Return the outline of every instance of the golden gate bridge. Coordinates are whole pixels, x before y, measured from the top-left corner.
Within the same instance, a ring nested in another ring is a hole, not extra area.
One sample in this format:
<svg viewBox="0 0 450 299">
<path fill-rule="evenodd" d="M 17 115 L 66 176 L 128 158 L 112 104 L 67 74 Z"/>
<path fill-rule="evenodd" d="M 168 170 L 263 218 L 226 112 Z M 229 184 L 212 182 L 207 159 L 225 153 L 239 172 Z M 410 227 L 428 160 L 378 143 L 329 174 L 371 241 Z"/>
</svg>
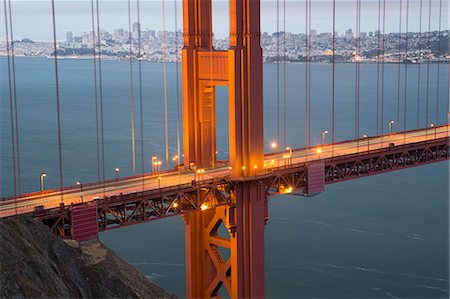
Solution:
<svg viewBox="0 0 450 299">
<path fill-rule="evenodd" d="M 384 62 L 381 55 L 384 51 L 384 39 L 378 38 L 376 136 L 360 135 L 360 63 L 355 63 L 355 136 L 353 140 L 338 141 L 335 137 L 335 102 L 336 0 L 333 1 L 332 97 L 330 105 L 332 110 L 331 143 L 323 142 L 328 130 L 322 131 L 322 143 L 314 145 L 310 141 L 311 119 L 311 58 L 305 64 L 305 147 L 296 149 L 286 146 L 286 86 L 280 83 L 281 66 L 286 77 L 286 59 L 277 59 L 277 141 L 272 143 L 273 153 L 264 153 L 263 94 L 260 0 L 230 0 L 230 46 L 228 50 L 215 50 L 213 46 L 211 0 L 183 0 L 183 47 L 181 53 L 181 103 L 177 102 L 177 154 L 174 158 L 177 164 L 174 170 L 169 169 L 167 77 L 165 63 L 164 68 L 165 170 L 161 171 L 162 162 L 152 156 L 152 172 L 146 173 L 143 165 L 145 157 L 141 149 L 141 173 L 136 175 L 136 154 L 134 105 L 137 98 L 140 106 L 141 147 L 143 147 L 142 80 L 142 60 L 138 60 L 138 95 L 133 93 L 133 57 L 141 57 L 141 36 L 139 31 L 137 53 L 133 53 L 131 30 L 131 1 L 128 0 L 130 79 L 130 95 L 132 110 L 132 140 L 133 176 L 106 180 L 105 177 L 100 9 L 98 0 L 91 0 L 92 31 L 95 37 L 92 44 L 94 68 L 98 182 L 63 186 L 63 167 L 61 137 L 60 93 L 58 69 L 57 20 L 55 1 L 51 0 L 52 10 L 56 106 L 58 134 L 59 189 L 44 190 L 45 172 L 41 175 L 42 191 L 21 194 L 20 140 L 16 88 L 13 24 L 10 0 L 4 0 L 10 106 L 11 141 L 13 165 L 14 195 L 0 201 L 0 218 L 27 214 L 42 221 L 60 236 L 81 241 L 97 238 L 99 232 L 172 216 L 182 215 L 185 224 L 186 248 L 186 297 L 217 297 L 221 288 L 225 288 L 231 297 L 264 297 L 264 228 L 268 219 L 268 198 L 273 195 L 297 192 L 309 196 L 325 191 L 325 185 L 382 173 L 448 160 L 450 127 L 448 123 L 439 123 L 439 92 L 437 101 L 435 122 L 428 124 L 428 91 L 426 125 L 407 131 L 407 104 L 409 97 L 406 91 L 408 68 L 404 65 L 405 83 L 404 100 L 398 92 L 397 120 L 387 120 L 388 132 L 384 131 L 383 104 Z M 229 146 L 230 156 L 228 161 L 217 161 L 216 130 L 216 86 L 228 86 L 229 128 Z M 305 0 L 305 17 L 306 29 L 305 51 L 307 57 L 311 57 L 311 0 Z M 361 0 L 356 0 L 356 51 L 360 53 Z M 379 0 L 379 14 L 378 27 L 385 29 L 385 0 Z M 403 100 L 403 132 L 393 132 L 392 126 L 401 122 L 400 100 Z M 277 40 L 277 51 L 286 53 L 285 40 Z M 224 224 L 229 236 L 221 236 L 218 229 Z M 223 257 L 219 248 L 229 249 L 230 257 Z M 405 58 L 408 56 L 408 34 L 406 34 Z M 137 0 L 137 16 L 140 23 L 140 6 Z M 406 33 L 408 33 L 408 7 L 406 13 Z M 278 26 L 283 19 L 277 10 Z M 442 0 L 439 5 L 441 18 Z M 277 0 L 277 9 L 281 7 Z"/>
</svg>

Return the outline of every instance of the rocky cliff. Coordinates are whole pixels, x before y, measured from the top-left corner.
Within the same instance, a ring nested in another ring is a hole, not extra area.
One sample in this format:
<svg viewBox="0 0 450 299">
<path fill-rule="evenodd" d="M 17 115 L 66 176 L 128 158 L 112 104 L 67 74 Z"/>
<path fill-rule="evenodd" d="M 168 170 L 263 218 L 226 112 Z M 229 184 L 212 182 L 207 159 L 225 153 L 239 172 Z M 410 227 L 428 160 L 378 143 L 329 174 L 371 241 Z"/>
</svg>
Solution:
<svg viewBox="0 0 450 299">
<path fill-rule="evenodd" d="M 26 217 L 22 217 L 18 219 L 0 219 L 0 298 L 173 298 L 173 295 L 167 294 L 164 290 L 150 282 L 146 277 L 120 258 L 113 252 L 97 241 L 88 242 L 83 244 L 70 240 L 65 241 L 52 234 L 48 228 L 36 220 Z"/>
</svg>

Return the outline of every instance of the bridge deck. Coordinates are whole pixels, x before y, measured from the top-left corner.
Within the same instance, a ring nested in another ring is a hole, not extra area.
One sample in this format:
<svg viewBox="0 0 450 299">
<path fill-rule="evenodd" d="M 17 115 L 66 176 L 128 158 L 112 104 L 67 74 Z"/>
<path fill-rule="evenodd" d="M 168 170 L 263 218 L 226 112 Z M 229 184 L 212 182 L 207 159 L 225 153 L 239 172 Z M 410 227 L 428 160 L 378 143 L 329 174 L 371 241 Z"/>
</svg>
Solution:
<svg viewBox="0 0 450 299">
<path fill-rule="evenodd" d="M 142 192 L 154 191 L 153 193 L 161 193 L 184 188 L 191 186 L 193 179 L 200 184 L 211 181 L 230 180 L 230 170 L 228 166 L 222 166 L 214 169 L 207 169 L 200 173 L 195 173 L 191 171 L 171 171 L 157 174 L 149 173 L 134 177 L 117 179 L 99 183 L 83 184 L 82 191 L 79 186 L 72 186 L 61 190 L 48 190 L 44 192 L 36 192 L 19 196 L 15 198 L 7 198 L 0 202 L 0 217 L 6 217 L 16 214 L 23 214 L 33 212 L 36 206 L 41 206 L 45 209 L 58 208 L 62 202 L 67 205 L 91 202 L 98 199 L 120 196 Z M 411 131 L 340 142 L 338 143 L 315 146 L 307 149 L 303 148 L 293 150 L 291 154 L 287 151 L 265 155 L 265 171 L 256 171 L 250 164 L 246 169 L 247 174 L 243 177 L 232 179 L 237 180 L 258 176 L 265 177 L 271 174 L 277 174 L 277 172 L 286 172 L 286 169 L 309 162 L 322 160 L 333 161 L 349 155 L 368 155 L 381 149 L 391 148 L 399 146 L 433 141 L 450 137 L 450 125 L 442 126 Z"/>
</svg>

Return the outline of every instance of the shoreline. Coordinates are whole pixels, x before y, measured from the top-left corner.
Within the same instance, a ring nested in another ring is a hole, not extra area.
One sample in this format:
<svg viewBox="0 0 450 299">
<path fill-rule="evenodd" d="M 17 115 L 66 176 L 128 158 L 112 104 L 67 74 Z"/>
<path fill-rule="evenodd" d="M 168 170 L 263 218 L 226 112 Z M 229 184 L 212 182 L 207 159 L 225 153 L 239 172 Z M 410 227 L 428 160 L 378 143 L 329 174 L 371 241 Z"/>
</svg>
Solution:
<svg viewBox="0 0 450 299">
<path fill-rule="evenodd" d="M 408 63 L 392 61 L 380 61 L 380 63 L 391 64 L 406 64 L 410 65 L 431 64 L 435 64 L 439 63 L 448 64 L 450 61 L 450 59 L 446 58 L 438 61 L 437 59 L 425 60 L 421 63 L 417 62 L 412 62 Z M 58 56 L 57 60 L 93 60 L 93 56 Z M 354 64 L 358 63 L 363 64 L 377 64 L 378 62 L 374 60 L 367 60 L 358 62 L 349 61 L 345 61 L 335 62 L 335 64 Z M 53 57 L 47 56 L 42 56 L 38 55 L 32 56 L 16 54 L 14 57 L 17 58 L 36 58 L 49 60 L 53 60 Z M 115 61 L 129 61 L 129 58 L 122 58 L 111 56 L 101 56 L 102 60 Z M 158 60 L 148 60 L 142 59 L 141 62 L 150 63 L 164 63 L 164 61 Z M 313 61 L 310 63 L 317 64 L 332 64 L 331 62 L 321 61 Z M 307 62 L 295 62 L 287 61 L 286 64 L 304 64 Z M 166 61 L 166 63 L 181 63 L 181 60 L 177 61 Z M 263 62 L 263 64 L 278 64 L 275 62 Z M 7 55 L 3 54 L 0 54 L 0 58 L 7 58 Z M 284 62 L 281 60 L 280 64 Z"/>
</svg>

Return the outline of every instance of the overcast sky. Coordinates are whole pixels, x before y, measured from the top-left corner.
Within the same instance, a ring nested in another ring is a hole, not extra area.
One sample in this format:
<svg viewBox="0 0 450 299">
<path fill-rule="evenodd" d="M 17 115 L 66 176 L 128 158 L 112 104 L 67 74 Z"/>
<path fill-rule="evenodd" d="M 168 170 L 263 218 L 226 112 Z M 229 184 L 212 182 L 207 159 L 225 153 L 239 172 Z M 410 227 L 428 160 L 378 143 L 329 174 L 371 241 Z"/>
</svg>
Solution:
<svg viewBox="0 0 450 299">
<path fill-rule="evenodd" d="M 14 34 L 17 39 L 27 37 L 37 40 L 51 40 L 51 0 L 12 0 Z M 90 26 L 90 1 L 84 0 L 56 0 L 57 22 L 58 39 L 64 39 L 66 31 L 73 31 L 75 35 L 83 31 L 89 31 Z M 101 28 L 110 31 L 119 28 L 128 29 L 127 10 L 127 0 L 100 0 L 101 20 Z M 332 0 L 312 0 L 312 28 L 320 32 L 332 32 Z M 162 0 L 141 0 L 141 18 L 142 28 L 161 30 L 162 26 Z M 286 32 L 305 32 L 305 0 L 298 1 L 286 1 Z M 356 0 L 337 0 L 337 18 L 336 27 L 341 35 L 347 28 L 355 28 Z M 228 0 L 213 0 L 214 32 L 215 36 L 223 38 L 227 35 L 229 26 L 228 15 Z M 406 27 L 406 0 L 386 0 L 386 32 L 399 32 L 399 9 L 400 1 L 403 1 L 402 32 Z M 362 0 L 361 32 L 376 31 L 378 24 L 378 0 Z M 277 16 L 276 1 L 262 0 L 261 15 L 261 21 L 262 31 L 272 33 L 277 31 Z M 409 31 L 419 32 L 419 0 L 409 0 Z M 174 10 L 174 0 L 165 0 L 166 5 L 166 29 L 173 32 L 175 19 Z M 439 0 L 431 0 L 432 5 L 431 14 L 431 29 L 438 29 L 439 9 Z M 429 0 L 423 0 L 423 10 L 422 31 L 426 31 L 428 27 L 428 8 Z M 442 12 L 442 29 L 448 29 L 448 13 L 447 0 L 441 0 L 443 5 Z M 176 0 L 178 9 L 178 26 L 181 30 L 182 19 L 181 14 L 181 0 Z M 4 14 L 2 2 L 0 19 L 1 23 L 0 28 L 4 28 Z M 133 10 L 133 22 L 136 21 L 136 1 L 132 0 Z M 4 29 L 0 30 L 0 37 L 4 38 Z M 283 10 L 281 6 L 280 11 L 281 20 L 283 16 Z M 282 20 L 279 29 L 283 30 Z M 283 5 L 283 0 L 279 3 Z"/>
</svg>

